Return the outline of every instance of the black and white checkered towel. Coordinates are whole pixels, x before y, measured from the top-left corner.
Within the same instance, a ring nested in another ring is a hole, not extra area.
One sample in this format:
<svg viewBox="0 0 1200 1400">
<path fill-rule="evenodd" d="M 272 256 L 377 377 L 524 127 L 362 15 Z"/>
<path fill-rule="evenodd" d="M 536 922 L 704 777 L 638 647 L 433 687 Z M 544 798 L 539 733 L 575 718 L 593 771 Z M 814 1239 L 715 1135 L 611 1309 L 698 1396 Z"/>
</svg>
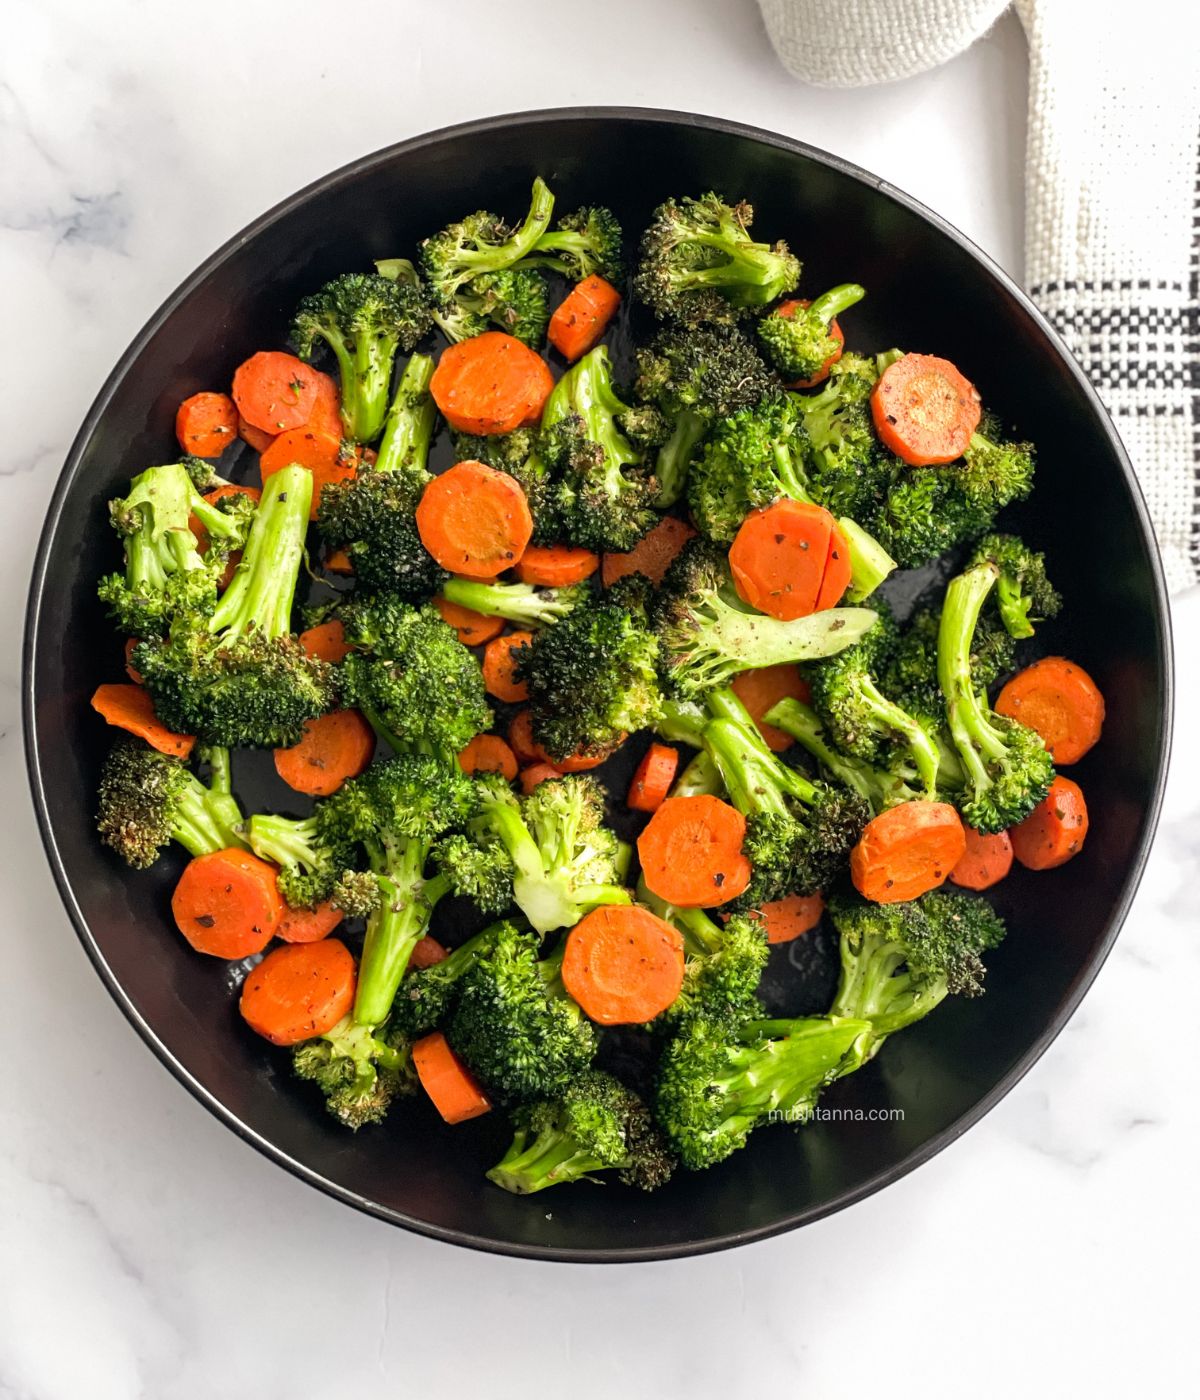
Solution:
<svg viewBox="0 0 1200 1400">
<path fill-rule="evenodd" d="M 1025 271 L 1028 290 L 1075 353 L 1112 414 L 1137 469 L 1158 536 L 1169 586 L 1175 592 L 1200 580 L 1200 167 L 1197 155 L 1200 111 L 1200 4 L 1186 0 L 1015 0 L 1030 46 Z M 850 87 L 908 77 L 951 58 L 989 29 L 1010 0 L 759 0 L 774 45 L 788 69 L 808 83 Z"/>
</svg>

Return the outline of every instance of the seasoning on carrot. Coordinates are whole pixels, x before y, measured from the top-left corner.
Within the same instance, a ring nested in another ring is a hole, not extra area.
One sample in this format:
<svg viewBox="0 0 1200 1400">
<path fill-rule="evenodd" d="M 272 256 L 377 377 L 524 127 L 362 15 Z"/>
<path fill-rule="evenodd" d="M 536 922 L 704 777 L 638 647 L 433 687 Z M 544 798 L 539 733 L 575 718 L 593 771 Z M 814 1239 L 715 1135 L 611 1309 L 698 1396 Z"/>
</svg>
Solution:
<svg viewBox="0 0 1200 1400">
<path fill-rule="evenodd" d="M 490 331 L 448 347 L 441 355 L 429 387 L 434 400 L 451 429 L 464 433 L 487 436 L 504 434 L 537 421 L 555 382 L 549 369 L 540 356 L 512 336 L 500 331 Z"/>
<path fill-rule="evenodd" d="M 237 437 L 238 413 L 232 400 L 225 394 L 205 391 L 192 395 L 181 403 L 176 415 L 175 429 L 177 438 L 183 451 L 199 458 L 218 458 Z"/>
<path fill-rule="evenodd" d="M 548 340 L 570 363 L 576 361 L 600 340 L 620 305 L 621 295 L 612 285 L 600 276 L 593 274 L 578 283 L 554 312 L 548 325 Z"/>
<path fill-rule="evenodd" d="M 249 422 L 239 413 L 237 417 L 237 428 L 238 436 L 244 441 L 256 452 L 261 453 L 268 447 L 274 439 L 274 434 L 257 428 Z"/>
<path fill-rule="evenodd" d="M 529 699 L 528 685 L 516 677 L 516 660 L 513 654 L 514 650 L 533 642 L 533 634 L 527 631 L 515 631 L 491 640 L 485 648 L 482 669 L 486 689 L 494 698 L 507 703 L 520 703 Z"/>
<path fill-rule="evenodd" d="M 463 645 L 472 646 L 484 644 L 501 633 L 505 625 L 504 619 L 483 614 L 449 601 L 439 595 L 433 598 L 433 604 L 447 624 L 454 628 Z"/>
<path fill-rule="evenodd" d="M 563 987 L 588 1017 L 599 1025 L 641 1024 L 652 1020 L 676 1001 L 682 985 L 685 961 L 682 934 L 670 924 L 638 905 L 605 905 L 590 912 L 572 928 L 567 938 L 562 965 Z"/>
<path fill-rule="evenodd" d="M 276 930 L 276 936 L 287 943 L 308 943 L 317 941 L 326 937 L 342 924 L 346 915 L 327 900 L 312 910 L 286 907 L 282 918 Z"/>
<path fill-rule="evenodd" d="M 1026 819 L 1011 829 L 1010 833 L 1014 854 L 1018 862 L 1030 870 L 1039 871 L 1056 868 L 1074 857 L 1083 848 L 1089 827 L 1088 811 L 1082 790 L 1075 781 L 1058 774 L 1051 783 L 1048 794 Z"/>
<path fill-rule="evenodd" d="M 950 361 L 934 356 L 909 353 L 890 365 L 881 375 L 870 397 L 874 425 L 884 445 L 911 466 L 928 466 L 949 463 L 961 457 L 980 423 L 981 407 L 979 392 Z"/>
<path fill-rule="evenodd" d="M 313 477 L 313 489 L 309 520 L 316 520 L 321 491 L 331 483 L 353 479 L 357 472 L 358 457 L 353 449 L 345 450 L 341 439 L 311 426 L 280 432 L 260 458 L 260 470 L 263 482 L 280 469 L 290 465 L 299 465 L 310 471 Z"/>
<path fill-rule="evenodd" d="M 430 935 L 426 934 L 415 944 L 409 959 L 409 969 L 419 970 L 433 966 L 446 960 L 449 955 L 444 946 L 437 940 Z"/>
<path fill-rule="evenodd" d="M 529 796 L 542 781 L 556 779 L 564 775 L 559 770 L 549 763 L 537 762 L 521 769 L 519 774 L 522 793 Z"/>
<path fill-rule="evenodd" d="M 783 752 L 794 742 L 791 736 L 782 730 L 765 722 L 763 716 L 779 702 L 789 698 L 805 703 L 811 700 L 810 688 L 797 666 L 789 662 L 778 665 L 754 669 L 739 673 L 731 683 L 731 687 L 754 721 L 764 740 L 773 752 Z"/>
<path fill-rule="evenodd" d="M 515 569 L 516 576 L 522 582 L 541 587 L 562 587 L 582 582 L 596 572 L 600 565 L 599 556 L 592 551 L 579 547 L 560 545 L 551 546 L 529 545 Z"/>
<path fill-rule="evenodd" d="M 194 737 L 174 733 L 159 721 L 155 714 L 150 694 L 140 685 L 125 683 L 106 683 L 98 686 L 91 699 L 91 705 L 109 724 L 135 735 L 160 752 L 176 757 L 186 759 L 191 753 L 196 741 Z"/>
<path fill-rule="evenodd" d="M 689 539 L 696 535 L 695 529 L 684 521 L 672 516 L 665 516 L 627 553 L 604 553 L 601 564 L 601 579 L 604 587 L 610 587 L 619 579 L 633 573 L 641 573 L 657 586 L 661 584 L 667 569 Z"/>
<path fill-rule="evenodd" d="M 253 1030 L 276 1045 L 289 1046 L 329 1032 L 351 1011 L 357 974 L 353 956 L 339 940 L 328 938 L 308 944 L 292 944 L 274 949 L 246 976 L 239 1003 L 242 1016 Z"/>
<path fill-rule="evenodd" d="M 427 484 L 416 510 L 416 521 L 421 540 L 429 554 L 447 570 L 475 579 L 490 579 L 515 566 L 524 553 L 532 533 L 532 519 L 524 490 L 514 478 L 474 460 L 459 463 Z"/>
<path fill-rule="evenodd" d="M 239 414 L 249 425 L 266 433 L 275 434 L 304 426 L 309 421 L 318 397 L 318 373 L 294 355 L 276 351 L 260 351 L 241 364 L 234 374 L 232 395 Z"/>
<path fill-rule="evenodd" d="M 947 803 L 911 801 L 889 808 L 868 822 L 850 855 L 850 872 L 853 885 L 864 898 L 880 904 L 907 901 L 941 885 L 964 854 L 967 845 L 964 828 L 956 809 Z"/>
<path fill-rule="evenodd" d="M 370 764 L 375 748 L 375 732 L 358 710 L 348 709 L 330 712 L 307 721 L 300 741 L 291 747 L 274 749 L 275 769 L 282 780 L 294 790 L 312 796 L 324 797 L 336 792 L 345 782 L 363 773 Z"/>
<path fill-rule="evenodd" d="M 966 846 L 964 854 L 948 875 L 950 882 L 963 888 L 978 891 L 986 890 L 1001 882 L 1009 873 L 1013 862 L 1013 848 L 1008 832 L 986 834 L 978 832 L 964 823 Z"/>
<path fill-rule="evenodd" d="M 482 1115 L 490 1111 L 491 1105 L 482 1088 L 466 1066 L 455 1053 L 441 1032 L 435 1032 L 415 1042 L 412 1047 L 412 1058 L 420 1083 L 446 1123 L 456 1124 Z"/>
<path fill-rule="evenodd" d="M 177 927 L 195 951 L 226 959 L 239 959 L 261 952 L 275 934 L 286 910 L 276 884 L 276 867 L 243 850 L 230 848 L 193 858 L 185 868 L 172 896 L 172 911 Z"/>
<path fill-rule="evenodd" d="M 763 904 L 756 910 L 750 912 L 749 917 L 761 921 L 765 926 L 768 944 L 779 944 L 792 941 L 815 928 L 820 923 L 825 907 L 823 895 L 818 892 L 810 895 L 793 895 Z"/>
<path fill-rule="evenodd" d="M 740 527 L 729 552 L 729 564 L 739 596 L 752 607 L 784 622 L 805 617 L 816 611 L 829 552 L 829 545 L 834 519 L 824 508 L 784 497 L 767 507 L 751 512 Z"/>
<path fill-rule="evenodd" d="M 340 664 L 353 648 L 346 642 L 343 624 L 340 619 L 333 619 L 316 625 L 300 633 L 298 639 L 302 647 L 308 655 L 331 664 Z"/>
<path fill-rule="evenodd" d="M 651 813 L 657 810 L 668 796 L 678 766 L 679 756 L 675 749 L 655 741 L 650 746 L 636 770 L 627 795 L 627 806 L 633 810 Z"/>
<path fill-rule="evenodd" d="M 1105 702 L 1102 694 L 1089 674 L 1081 667 L 1063 657 L 1051 656 L 1037 661 L 1010 679 L 999 693 L 994 707 L 997 713 L 1020 722 L 1039 733 L 1057 768 L 1079 761 L 1100 740 L 1105 714 Z"/>
<path fill-rule="evenodd" d="M 681 907 L 715 907 L 737 897 L 747 888 L 751 875 L 751 863 L 742 850 L 746 829 L 746 819 L 733 806 L 709 794 L 666 798 L 638 838 L 637 849 L 647 887 L 658 897 Z"/>
<path fill-rule="evenodd" d="M 516 779 L 518 771 L 517 758 L 510 746 L 499 735 L 481 734 L 472 739 L 457 756 L 459 765 L 465 773 L 486 772 L 500 773 L 509 783 Z"/>
</svg>

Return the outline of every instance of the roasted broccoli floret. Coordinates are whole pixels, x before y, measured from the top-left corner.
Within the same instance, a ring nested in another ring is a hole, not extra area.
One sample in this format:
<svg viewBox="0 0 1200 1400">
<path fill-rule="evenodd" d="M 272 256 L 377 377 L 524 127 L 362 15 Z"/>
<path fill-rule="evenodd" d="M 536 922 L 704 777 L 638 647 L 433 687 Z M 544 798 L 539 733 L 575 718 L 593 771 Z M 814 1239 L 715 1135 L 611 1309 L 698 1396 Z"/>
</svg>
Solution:
<svg viewBox="0 0 1200 1400">
<path fill-rule="evenodd" d="M 315 1082 L 326 1099 L 327 1109 L 342 1123 L 353 1130 L 383 1120 L 394 1098 L 415 1091 L 416 1083 L 409 1042 L 391 1023 L 374 1031 L 346 1016 L 327 1034 L 299 1043 L 293 1050 L 293 1070 L 299 1078 Z"/>
<path fill-rule="evenodd" d="M 641 243 L 641 260 L 634 283 L 637 294 L 659 317 L 690 325 L 709 323 L 728 324 L 794 290 L 799 278 L 800 264 L 782 241 L 772 245 L 754 242 L 748 233 L 753 217 L 752 207 L 744 201 L 731 206 L 712 192 L 697 198 L 670 199 L 658 207 Z"/>
<path fill-rule="evenodd" d="M 518 1107 L 513 1114 L 515 1137 L 504 1157 L 486 1174 L 493 1183 L 512 1193 L 524 1195 L 569 1182 L 592 1179 L 596 1172 L 617 1171 L 620 1181 L 649 1191 L 667 1182 L 674 1167 L 672 1154 L 641 1099 L 608 1073 L 592 1070 L 575 1077 L 557 1097 Z"/>
<path fill-rule="evenodd" d="M 857 641 L 874 623 L 876 613 L 864 608 L 831 608 L 794 621 L 781 621 L 748 609 L 736 593 L 723 549 L 701 539 L 690 540 L 668 570 L 654 605 L 653 626 L 660 646 L 660 667 L 666 684 L 680 696 L 701 697 L 713 687 L 725 685 L 741 671 L 784 663 L 803 661 L 834 654 Z"/>
<path fill-rule="evenodd" d="M 767 357 L 785 379 L 801 382 L 801 386 L 817 377 L 842 348 L 842 338 L 831 333 L 835 318 L 861 300 L 866 295 L 864 287 L 850 283 L 834 287 L 806 305 L 791 302 L 786 316 L 778 311 L 761 319 L 757 325 L 757 334 Z"/>
<path fill-rule="evenodd" d="M 498 936 L 511 937 L 516 931 L 513 925 L 505 923 L 488 927 L 467 940 L 441 961 L 430 966 L 408 972 L 402 981 L 394 1003 L 389 1025 L 411 1036 L 419 1036 L 443 1024 L 452 1006 L 460 981 L 474 965 L 477 959 L 489 950 Z"/>
<path fill-rule="evenodd" d="M 814 498 L 837 516 L 847 515 L 878 535 L 875 520 L 898 474 L 911 470 L 883 448 L 874 431 L 869 400 L 879 375 L 879 360 L 847 353 L 832 368 L 827 383 L 815 394 L 795 396 L 807 443 L 808 474 Z"/>
<path fill-rule="evenodd" d="M 426 298 L 416 286 L 373 273 L 350 273 L 340 276 L 300 302 L 290 328 L 290 337 L 302 359 L 311 360 L 318 340 L 326 342 L 336 358 L 339 371 L 342 421 L 346 437 L 357 442 L 371 442 L 381 433 L 387 411 L 394 360 L 398 351 L 410 352 L 431 326 L 431 317 Z"/>
<path fill-rule="evenodd" d="M 591 597 L 591 589 L 587 583 L 551 588 L 543 588 L 524 583 L 485 582 L 452 577 L 442 586 L 442 596 L 448 601 L 488 616 L 503 618 L 525 628 L 537 628 L 551 626 L 567 616 Z"/>
<path fill-rule="evenodd" d="M 527 1102 L 560 1094 L 592 1063 L 598 1044 L 597 1031 L 566 992 L 560 975 L 565 940 L 551 956 L 539 960 L 540 935 L 504 924 L 487 950 L 480 954 L 458 984 L 457 1000 L 447 1028 L 448 1040 L 493 1095 L 506 1102 Z"/>
<path fill-rule="evenodd" d="M 212 612 L 208 616 L 177 617 L 166 641 L 143 641 L 134 650 L 132 661 L 152 696 L 157 716 L 175 732 L 198 735 L 204 742 L 226 746 L 285 748 L 299 742 L 305 722 L 333 707 L 335 696 L 333 667 L 307 653 L 290 629 L 292 606 L 304 549 L 312 490 L 312 473 L 300 466 L 290 466 L 273 473 L 265 483 L 237 571 Z"/>
<path fill-rule="evenodd" d="M 945 727 L 945 705 L 938 678 L 938 637 L 940 629 L 940 606 L 923 606 L 916 611 L 901 630 L 894 646 L 884 661 L 880 673 L 881 687 L 911 714 Z M 987 691 L 1014 666 L 1016 651 L 1015 644 L 988 600 L 980 614 L 972 641 L 969 661 L 972 679 L 977 690 Z"/>
<path fill-rule="evenodd" d="M 1061 597 L 1047 578 L 1044 554 L 1030 550 L 1018 537 L 992 533 L 980 540 L 974 547 L 969 561 L 971 565 L 991 562 L 999 571 L 993 598 L 1003 626 L 1012 639 L 1023 639 L 1034 635 L 1034 622 L 1056 617 L 1061 607 Z"/>
<path fill-rule="evenodd" d="M 612 210 L 598 206 L 586 206 L 559 219 L 556 228 L 541 235 L 534 244 L 532 252 L 522 260 L 521 267 L 537 266 L 547 268 L 578 282 L 596 274 L 619 288 L 623 280 L 622 251 L 622 229 Z"/>
<path fill-rule="evenodd" d="M 533 450 L 537 434 L 535 429 L 520 428 L 510 433 L 491 436 L 482 436 L 455 432 L 451 434 L 455 461 L 476 461 L 518 477 Z"/>
<path fill-rule="evenodd" d="M 161 753 L 134 739 L 119 739 L 105 759 L 100 781 L 97 827 L 102 842 L 136 870 L 150 867 L 172 839 L 178 842 L 194 857 L 245 844 L 239 832 L 243 816 L 231 791 L 229 750 L 217 747 L 199 751 L 211 771 L 207 786 L 179 759 Z"/>
</svg>

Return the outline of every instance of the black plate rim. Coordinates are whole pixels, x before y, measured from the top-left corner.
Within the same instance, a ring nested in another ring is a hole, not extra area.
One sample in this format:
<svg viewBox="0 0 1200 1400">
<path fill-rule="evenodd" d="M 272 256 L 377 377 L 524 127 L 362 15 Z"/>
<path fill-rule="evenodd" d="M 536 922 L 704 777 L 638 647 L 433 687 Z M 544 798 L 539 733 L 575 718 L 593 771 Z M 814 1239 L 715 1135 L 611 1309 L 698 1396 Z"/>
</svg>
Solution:
<svg viewBox="0 0 1200 1400">
<path fill-rule="evenodd" d="M 1004 1098 L 1035 1064 L 1064 1029 L 1108 957 L 1140 885 L 1160 815 L 1170 755 L 1174 696 L 1174 662 L 1169 604 L 1161 558 L 1142 491 L 1126 451 L 1106 409 L 1069 350 L 1034 303 L 997 263 L 952 224 L 898 187 L 851 162 L 798 139 L 722 117 L 662 109 L 603 105 L 540 109 L 483 117 L 429 131 L 362 156 L 315 180 L 266 211 L 218 248 L 163 301 L 124 351 L 93 402 L 66 456 L 40 535 L 29 590 L 22 650 L 22 724 L 26 761 L 38 828 L 58 891 L 84 950 L 121 1011 L 159 1061 L 195 1098 L 245 1142 L 301 1180 L 360 1211 L 423 1236 L 498 1255 L 568 1263 L 628 1263 L 660 1261 L 719 1251 L 772 1237 L 833 1214 L 898 1181 L 956 1141 Z M 1150 562 L 1159 648 L 1164 659 L 1162 701 L 1158 715 L 1158 764 L 1142 836 L 1096 952 L 1079 973 L 1058 1014 L 1000 1080 L 977 1104 L 900 1161 L 821 1205 L 794 1212 L 756 1230 L 711 1235 L 681 1243 L 643 1248 L 589 1249 L 518 1245 L 463 1231 L 442 1228 L 384 1206 L 323 1177 L 247 1126 L 173 1056 L 130 1000 L 103 955 L 76 900 L 52 827 L 41 768 L 36 725 L 34 661 L 48 562 L 64 502 L 73 487 L 87 441 L 133 361 L 173 312 L 228 256 L 317 193 L 401 155 L 445 140 L 546 121 L 656 122 L 743 137 L 797 154 L 848 176 L 911 211 L 965 251 L 983 273 L 1020 304 L 1072 376 L 1109 441 L 1118 462 Z"/>
</svg>

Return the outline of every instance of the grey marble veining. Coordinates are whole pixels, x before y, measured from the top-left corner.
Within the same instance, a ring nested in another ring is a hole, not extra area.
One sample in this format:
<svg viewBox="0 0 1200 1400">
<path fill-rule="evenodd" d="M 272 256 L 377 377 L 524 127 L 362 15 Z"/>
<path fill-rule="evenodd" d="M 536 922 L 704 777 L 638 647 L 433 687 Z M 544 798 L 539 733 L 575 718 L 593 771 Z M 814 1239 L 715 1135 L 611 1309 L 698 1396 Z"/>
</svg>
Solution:
<svg viewBox="0 0 1200 1400">
<path fill-rule="evenodd" d="M 1115 1395 L 1187 1388 L 1199 1222 L 1193 1184 L 1200 1122 L 1191 1063 L 1200 907 L 1200 738 L 1189 726 L 1200 702 L 1200 596 L 1177 605 L 1181 725 L 1160 839 L 1120 943 L 1067 1032 L 1017 1090 L 958 1144 L 887 1192 L 798 1234 L 711 1259 L 619 1269 L 567 1268 L 476 1256 L 392 1230 L 323 1198 L 256 1155 L 191 1100 L 137 1042 L 85 960 L 57 900 L 31 820 L 19 731 L 19 606 L 0 620 L 0 791 L 3 801 L 5 1068 L 0 1096 L 0 1400 L 279 1400 L 347 1393 L 524 1396 L 548 1381 L 577 1397 L 843 1395 L 864 1388 L 893 1397 Z M 310 0 L 280 10 L 214 0 L 199 9 L 126 0 L 9 0 L 0 55 L 0 280 L 8 313 L 0 355 L 0 588 L 23 601 L 39 522 L 67 446 L 108 370 L 143 320 L 201 258 L 261 210 L 338 163 L 416 131 L 492 111 L 588 101 L 706 109 L 799 135 L 872 167 L 947 215 L 1012 270 L 1018 267 L 1025 86 L 1023 40 L 1011 19 L 947 70 L 871 93 L 824 93 L 794 85 L 774 62 L 752 0 L 607 0 L 607 25 L 583 38 L 560 4 L 531 0 L 405 6 L 368 0 L 337 13 Z M 456 81 L 467 37 L 487 30 L 494 53 L 481 84 Z"/>
</svg>

